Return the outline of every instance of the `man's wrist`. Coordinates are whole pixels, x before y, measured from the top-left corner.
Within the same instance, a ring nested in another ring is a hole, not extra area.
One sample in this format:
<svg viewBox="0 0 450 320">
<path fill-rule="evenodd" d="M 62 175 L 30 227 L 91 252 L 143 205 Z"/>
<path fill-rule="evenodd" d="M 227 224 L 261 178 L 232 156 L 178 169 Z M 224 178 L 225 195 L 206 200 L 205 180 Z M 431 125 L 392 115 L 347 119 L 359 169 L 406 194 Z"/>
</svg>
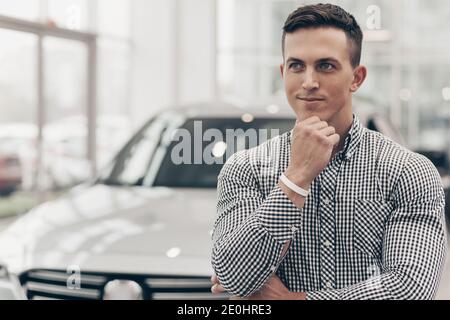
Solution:
<svg viewBox="0 0 450 320">
<path fill-rule="evenodd" d="M 308 178 L 299 170 L 288 168 L 284 173 L 285 176 L 293 183 L 299 187 L 306 190 L 309 190 L 311 186 L 312 182 L 309 178 Z"/>
<path fill-rule="evenodd" d="M 306 190 L 300 187 L 296 184 L 291 181 L 283 174 L 280 177 L 280 181 L 290 189 L 296 193 L 297 194 L 305 198 L 309 195 L 309 190 Z"/>
</svg>

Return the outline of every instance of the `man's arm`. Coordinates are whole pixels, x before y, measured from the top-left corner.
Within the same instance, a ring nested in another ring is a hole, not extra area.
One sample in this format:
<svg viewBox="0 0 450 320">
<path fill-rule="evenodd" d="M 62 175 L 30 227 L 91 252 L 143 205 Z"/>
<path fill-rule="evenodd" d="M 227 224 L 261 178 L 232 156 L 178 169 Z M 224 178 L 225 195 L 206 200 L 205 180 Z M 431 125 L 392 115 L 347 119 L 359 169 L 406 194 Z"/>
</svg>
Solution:
<svg viewBox="0 0 450 320">
<path fill-rule="evenodd" d="M 441 181 L 438 172 L 428 160 L 421 156 L 413 154 L 410 159 L 395 190 L 395 200 L 399 206 L 391 215 L 387 223 L 384 238 L 380 274 L 365 281 L 343 289 L 307 293 L 307 299 L 336 299 L 433 299 L 436 293 L 445 261 L 447 249 L 446 231 L 444 216 L 444 194 Z"/>
<path fill-rule="evenodd" d="M 301 210 L 295 206 L 277 185 L 264 200 L 252 173 L 248 159 L 247 151 L 234 155 L 226 164 L 222 170 L 218 180 L 218 218 L 214 227 L 213 240 L 212 265 L 221 284 L 230 293 L 244 297 L 250 295 L 262 287 L 262 286 L 276 270 L 282 258 L 283 253 L 301 224 Z"/>
</svg>

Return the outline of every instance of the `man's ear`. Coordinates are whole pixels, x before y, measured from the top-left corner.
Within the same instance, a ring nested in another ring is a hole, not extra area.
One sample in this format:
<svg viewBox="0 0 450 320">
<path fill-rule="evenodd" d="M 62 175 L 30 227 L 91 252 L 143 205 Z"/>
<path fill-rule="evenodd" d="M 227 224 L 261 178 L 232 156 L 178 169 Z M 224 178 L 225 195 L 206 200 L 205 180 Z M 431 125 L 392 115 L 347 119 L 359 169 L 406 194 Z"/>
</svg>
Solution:
<svg viewBox="0 0 450 320">
<path fill-rule="evenodd" d="M 353 81 L 351 85 L 350 90 L 352 92 L 356 92 L 361 86 L 365 80 L 367 76 L 367 69 L 365 66 L 361 65 L 354 69 L 353 76 Z"/>
<path fill-rule="evenodd" d="M 282 78 L 284 78 L 284 64 L 280 64 L 280 70 Z"/>
</svg>

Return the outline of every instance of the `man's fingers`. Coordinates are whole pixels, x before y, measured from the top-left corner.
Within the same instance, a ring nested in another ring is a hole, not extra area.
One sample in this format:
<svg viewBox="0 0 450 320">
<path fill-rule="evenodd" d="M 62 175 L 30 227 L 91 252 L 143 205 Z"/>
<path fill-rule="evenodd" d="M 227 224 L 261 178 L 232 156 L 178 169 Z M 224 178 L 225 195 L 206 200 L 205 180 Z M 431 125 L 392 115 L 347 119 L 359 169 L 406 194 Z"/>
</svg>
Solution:
<svg viewBox="0 0 450 320">
<path fill-rule="evenodd" d="M 315 130 L 321 130 L 328 127 L 328 123 L 324 121 L 319 121 L 321 122 L 317 122 L 313 124 L 309 125 L 309 127 Z"/>
<path fill-rule="evenodd" d="M 211 292 L 215 294 L 221 294 L 226 292 L 225 288 L 221 285 L 217 276 L 215 274 L 211 276 L 211 281 L 213 284 L 211 288 Z"/>
<path fill-rule="evenodd" d="M 313 117 L 308 118 L 303 121 L 301 122 L 306 125 L 310 125 L 321 121 L 319 117 L 315 116 L 311 116 Z"/>
<path fill-rule="evenodd" d="M 334 134 L 330 136 L 327 139 L 331 140 L 330 141 L 333 145 L 334 146 L 338 145 L 340 140 L 340 136 L 338 134 Z"/>
<path fill-rule="evenodd" d="M 335 128 L 331 126 L 329 126 L 320 130 L 320 133 L 328 137 L 329 136 L 330 136 L 336 133 Z"/>
<path fill-rule="evenodd" d="M 224 293 L 227 291 L 219 284 L 218 283 L 214 284 L 211 288 L 211 292 L 215 294 L 219 294 Z"/>
</svg>

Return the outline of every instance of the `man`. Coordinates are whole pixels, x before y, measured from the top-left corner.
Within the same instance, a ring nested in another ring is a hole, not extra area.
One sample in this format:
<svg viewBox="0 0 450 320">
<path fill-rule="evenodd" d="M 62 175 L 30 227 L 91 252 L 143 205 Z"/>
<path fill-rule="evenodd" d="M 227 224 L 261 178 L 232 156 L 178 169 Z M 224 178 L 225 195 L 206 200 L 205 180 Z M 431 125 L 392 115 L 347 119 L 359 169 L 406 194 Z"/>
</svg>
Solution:
<svg viewBox="0 0 450 320">
<path fill-rule="evenodd" d="M 284 26 L 283 41 L 283 64 L 281 70 L 289 103 L 298 118 L 293 131 L 268 141 L 256 148 L 237 153 L 229 159 L 221 171 L 218 181 L 218 215 L 213 234 L 212 264 L 216 274 L 212 291 L 216 293 L 225 291 L 246 299 L 430 299 L 435 296 L 446 256 L 446 238 L 444 218 L 444 192 L 438 172 L 427 159 L 406 149 L 380 134 L 364 128 L 352 111 L 352 94 L 360 88 L 366 78 L 367 70 L 360 62 L 363 35 L 354 17 L 339 7 L 327 3 L 300 7 L 289 16 Z M 267 170 L 267 157 L 271 159 L 272 171 Z"/>
</svg>

